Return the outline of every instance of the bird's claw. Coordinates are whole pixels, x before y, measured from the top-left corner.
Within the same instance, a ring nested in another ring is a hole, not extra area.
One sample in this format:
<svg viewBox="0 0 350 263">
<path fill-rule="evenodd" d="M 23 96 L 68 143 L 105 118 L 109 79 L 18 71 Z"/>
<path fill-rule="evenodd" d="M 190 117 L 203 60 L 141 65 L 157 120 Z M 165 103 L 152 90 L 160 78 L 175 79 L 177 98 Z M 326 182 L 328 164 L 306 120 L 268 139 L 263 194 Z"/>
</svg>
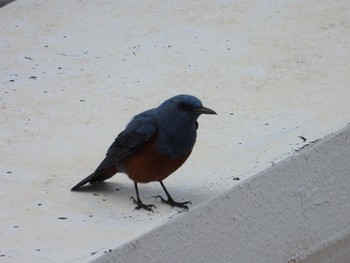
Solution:
<svg viewBox="0 0 350 263">
<path fill-rule="evenodd" d="M 134 204 L 138 205 L 134 208 L 135 211 L 135 209 L 137 210 L 144 209 L 151 212 L 154 212 L 152 208 L 152 207 L 156 208 L 156 206 L 152 204 L 144 204 L 140 201 L 142 200 L 137 200 L 133 197 L 131 197 L 130 200 L 132 200 Z"/>
<path fill-rule="evenodd" d="M 161 195 L 157 195 L 159 196 L 154 196 L 154 198 L 158 199 L 158 197 L 161 201 L 162 202 L 167 204 L 171 206 L 172 207 L 177 207 L 184 208 L 187 212 L 189 209 L 187 205 L 187 204 L 191 204 L 191 205 L 193 204 L 189 201 L 181 202 L 177 202 L 172 199 L 165 200 Z"/>
</svg>

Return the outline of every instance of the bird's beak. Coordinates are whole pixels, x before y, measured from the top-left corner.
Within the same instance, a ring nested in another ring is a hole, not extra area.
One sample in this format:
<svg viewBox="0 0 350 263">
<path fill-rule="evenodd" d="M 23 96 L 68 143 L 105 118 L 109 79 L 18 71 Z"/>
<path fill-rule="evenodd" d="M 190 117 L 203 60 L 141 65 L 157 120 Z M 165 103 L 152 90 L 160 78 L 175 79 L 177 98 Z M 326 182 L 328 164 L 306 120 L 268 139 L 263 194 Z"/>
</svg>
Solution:
<svg viewBox="0 0 350 263">
<path fill-rule="evenodd" d="M 216 112 L 210 109 L 203 106 L 203 107 L 196 109 L 194 111 L 201 114 L 217 114 Z"/>
</svg>

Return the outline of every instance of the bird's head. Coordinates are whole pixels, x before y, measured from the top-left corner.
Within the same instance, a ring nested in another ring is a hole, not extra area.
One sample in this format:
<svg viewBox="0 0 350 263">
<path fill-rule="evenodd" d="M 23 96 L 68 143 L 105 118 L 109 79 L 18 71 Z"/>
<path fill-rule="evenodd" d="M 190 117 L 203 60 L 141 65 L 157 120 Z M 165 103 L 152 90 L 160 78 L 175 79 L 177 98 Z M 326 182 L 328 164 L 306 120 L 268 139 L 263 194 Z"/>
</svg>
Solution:
<svg viewBox="0 0 350 263">
<path fill-rule="evenodd" d="M 160 105 L 157 109 L 159 115 L 162 119 L 166 119 L 170 122 L 183 123 L 195 123 L 198 118 L 201 114 L 216 114 L 216 112 L 210 109 L 203 106 L 201 101 L 197 98 L 191 95 L 177 95 L 167 100 Z"/>
</svg>

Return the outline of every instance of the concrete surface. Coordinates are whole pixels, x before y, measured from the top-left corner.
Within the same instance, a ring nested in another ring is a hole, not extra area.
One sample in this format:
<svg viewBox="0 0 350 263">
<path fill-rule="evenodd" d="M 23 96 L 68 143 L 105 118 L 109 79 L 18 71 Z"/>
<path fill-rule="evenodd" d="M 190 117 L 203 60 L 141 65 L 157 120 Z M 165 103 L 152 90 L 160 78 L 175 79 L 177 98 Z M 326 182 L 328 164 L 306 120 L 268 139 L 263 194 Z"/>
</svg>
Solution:
<svg viewBox="0 0 350 263">
<path fill-rule="evenodd" d="M 163 225 L 157 229 L 138 238 L 92 262 L 101 263 L 124 262 L 228 262 L 311 263 L 348 263 L 350 258 L 350 161 L 350 126 L 338 133 L 327 138 L 308 148 L 298 155 L 289 158 L 264 171 L 241 182 L 221 195 L 196 207 L 189 213 L 178 217 L 169 224 Z"/>
<path fill-rule="evenodd" d="M 114 249 L 151 231 L 161 225 L 171 225 L 173 219 L 190 216 L 197 206 L 234 189 L 255 174 L 294 154 L 296 150 L 345 126 L 350 120 L 350 51 L 350 7 L 347 1 L 264 1 L 178 1 L 174 2 L 152 1 L 57 1 L 21 0 L 0 8 L 0 81 L 1 135 L 0 171 L 2 182 L 0 189 L 1 208 L 0 219 L 0 262 L 85 262 L 96 259 Z M 201 116 L 197 144 L 190 158 L 182 168 L 164 182 L 176 200 L 191 200 L 193 204 L 189 213 L 169 208 L 151 197 L 163 192 L 157 183 L 139 186 L 143 201 L 156 203 L 157 208 L 154 214 L 143 211 L 134 211 L 130 196 L 134 195 L 133 184 L 123 174 L 101 185 L 91 187 L 80 193 L 73 193 L 68 190 L 93 170 L 103 157 L 110 144 L 134 114 L 157 105 L 167 98 L 181 92 L 198 96 L 204 104 L 218 112 L 216 117 Z M 236 202 L 238 211 L 245 208 Z"/>
</svg>

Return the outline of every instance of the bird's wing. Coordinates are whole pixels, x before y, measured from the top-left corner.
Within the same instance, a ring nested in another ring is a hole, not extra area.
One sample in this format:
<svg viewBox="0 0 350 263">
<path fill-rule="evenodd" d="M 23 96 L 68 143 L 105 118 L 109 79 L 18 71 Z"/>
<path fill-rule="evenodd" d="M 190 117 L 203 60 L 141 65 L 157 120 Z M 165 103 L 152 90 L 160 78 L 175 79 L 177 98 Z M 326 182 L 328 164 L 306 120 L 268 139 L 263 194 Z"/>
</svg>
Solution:
<svg viewBox="0 0 350 263">
<path fill-rule="evenodd" d="M 149 117 L 141 115 L 137 115 L 127 126 L 125 130 L 119 134 L 113 143 L 110 147 L 107 152 L 106 157 L 96 170 L 97 171 L 105 168 L 111 165 L 113 165 L 127 157 L 136 151 L 140 145 L 147 141 L 156 133 L 157 127 L 155 122 L 152 117 Z"/>
<path fill-rule="evenodd" d="M 117 163 L 133 153 L 145 142 L 147 141 L 156 133 L 157 127 L 156 123 L 152 117 L 140 114 L 134 117 L 132 121 L 128 124 L 125 130 L 119 134 L 113 143 L 108 150 L 105 158 L 93 173 L 80 182 L 72 188 L 72 191 L 76 190 L 85 184 L 89 182 L 103 181 L 111 177 L 118 172 L 116 165 Z"/>
</svg>

